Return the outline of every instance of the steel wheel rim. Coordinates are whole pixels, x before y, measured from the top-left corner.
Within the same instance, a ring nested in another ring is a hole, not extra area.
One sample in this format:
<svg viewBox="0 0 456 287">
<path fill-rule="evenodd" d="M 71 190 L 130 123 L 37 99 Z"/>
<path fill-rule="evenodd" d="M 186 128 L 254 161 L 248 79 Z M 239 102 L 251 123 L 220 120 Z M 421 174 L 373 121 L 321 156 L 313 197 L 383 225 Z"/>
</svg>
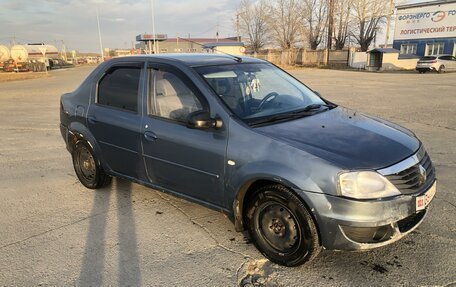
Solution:
<svg viewBox="0 0 456 287">
<path fill-rule="evenodd" d="M 293 253 L 298 249 L 301 242 L 301 234 L 299 224 L 292 212 L 288 208 L 281 204 L 276 202 L 268 202 L 259 207 L 259 210 L 257 220 L 258 228 L 260 233 L 266 242 L 274 249 L 280 252 L 289 254 Z"/>
<path fill-rule="evenodd" d="M 95 161 L 92 155 L 89 150 L 85 147 L 83 146 L 80 150 L 78 154 L 78 165 L 82 175 L 86 180 L 91 181 L 95 178 L 96 174 L 96 168 Z"/>
</svg>

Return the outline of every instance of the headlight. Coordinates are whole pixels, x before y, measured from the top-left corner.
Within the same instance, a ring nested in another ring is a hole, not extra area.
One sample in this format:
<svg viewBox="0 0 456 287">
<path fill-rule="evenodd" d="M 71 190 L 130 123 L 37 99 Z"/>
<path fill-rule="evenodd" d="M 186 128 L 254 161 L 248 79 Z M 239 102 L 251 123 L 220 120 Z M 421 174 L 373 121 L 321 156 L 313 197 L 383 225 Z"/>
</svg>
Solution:
<svg viewBox="0 0 456 287">
<path fill-rule="evenodd" d="M 339 182 L 338 186 L 340 194 L 344 196 L 359 199 L 373 199 L 378 198 L 389 197 L 401 194 L 396 187 L 392 184 L 384 177 L 376 172 L 372 171 L 361 171 L 357 172 L 349 172 L 343 173 L 339 175 Z"/>
</svg>

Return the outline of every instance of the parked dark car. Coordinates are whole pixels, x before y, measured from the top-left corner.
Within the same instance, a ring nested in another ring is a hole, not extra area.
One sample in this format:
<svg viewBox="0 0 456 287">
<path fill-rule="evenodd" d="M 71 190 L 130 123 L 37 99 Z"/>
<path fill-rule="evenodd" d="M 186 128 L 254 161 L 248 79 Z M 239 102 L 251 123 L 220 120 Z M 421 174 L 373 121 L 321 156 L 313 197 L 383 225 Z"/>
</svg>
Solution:
<svg viewBox="0 0 456 287">
<path fill-rule="evenodd" d="M 229 215 L 238 231 L 247 229 L 257 248 L 271 261 L 288 266 L 296 266 L 315 258 L 322 248 L 341 250 L 356 250 L 380 247 L 396 241 L 416 228 L 423 220 L 436 190 L 436 179 L 434 167 L 422 144 L 411 131 L 390 122 L 347 109 L 330 102 L 276 66 L 258 59 L 210 54 L 169 55 L 162 55 L 115 58 L 100 64 L 76 90 L 61 97 L 61 132 L 73 160 L 74 168 L 81 183 L 88 188 L 97 189 L 109 184 L 111 176 L 120 177 L 191 200 Z"/>
</svg>

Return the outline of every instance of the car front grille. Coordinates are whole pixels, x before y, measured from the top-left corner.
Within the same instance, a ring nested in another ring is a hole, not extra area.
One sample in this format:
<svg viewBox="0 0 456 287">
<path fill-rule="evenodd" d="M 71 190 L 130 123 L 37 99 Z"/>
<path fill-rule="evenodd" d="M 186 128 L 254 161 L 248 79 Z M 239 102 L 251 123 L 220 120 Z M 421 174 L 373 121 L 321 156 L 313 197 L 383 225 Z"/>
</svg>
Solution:
<svg viewBox="0 0 456 287">
<path fill-rule="evenodd" d="M 406 194 L 411 194 L 418 193 L 422 191 L 426 190 L 434 183 L 435 179 L 435 169 L 429 156 L 422 146 L 417 154 L 419 162 L 416 164 L 399 172 L 394 174 L 386 175 L 386 177 L 392 184 L 396 186 L 401 193 Z"/>
</svg>

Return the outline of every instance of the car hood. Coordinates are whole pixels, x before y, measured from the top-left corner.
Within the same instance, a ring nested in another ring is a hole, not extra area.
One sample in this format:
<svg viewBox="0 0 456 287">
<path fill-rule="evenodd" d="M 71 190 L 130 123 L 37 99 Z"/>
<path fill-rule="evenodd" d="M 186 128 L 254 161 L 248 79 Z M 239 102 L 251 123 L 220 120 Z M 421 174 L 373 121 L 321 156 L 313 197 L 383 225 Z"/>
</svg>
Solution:
<svg viewBox="0 0 456 287">
<path fill-rule="evenodd" d="M 406 129 L 393 123 L 377 118 L 369 116 L 341 107 L 333 109 L 310 116 L 298 119 L 255 128 L 260 133 L 276 139 L 335 164 L 342 168 L 349 169 L 378 169 L 392 165 L 410 156 L 418 150 L 420 143 L 413 133 Z"/>
</svg>

